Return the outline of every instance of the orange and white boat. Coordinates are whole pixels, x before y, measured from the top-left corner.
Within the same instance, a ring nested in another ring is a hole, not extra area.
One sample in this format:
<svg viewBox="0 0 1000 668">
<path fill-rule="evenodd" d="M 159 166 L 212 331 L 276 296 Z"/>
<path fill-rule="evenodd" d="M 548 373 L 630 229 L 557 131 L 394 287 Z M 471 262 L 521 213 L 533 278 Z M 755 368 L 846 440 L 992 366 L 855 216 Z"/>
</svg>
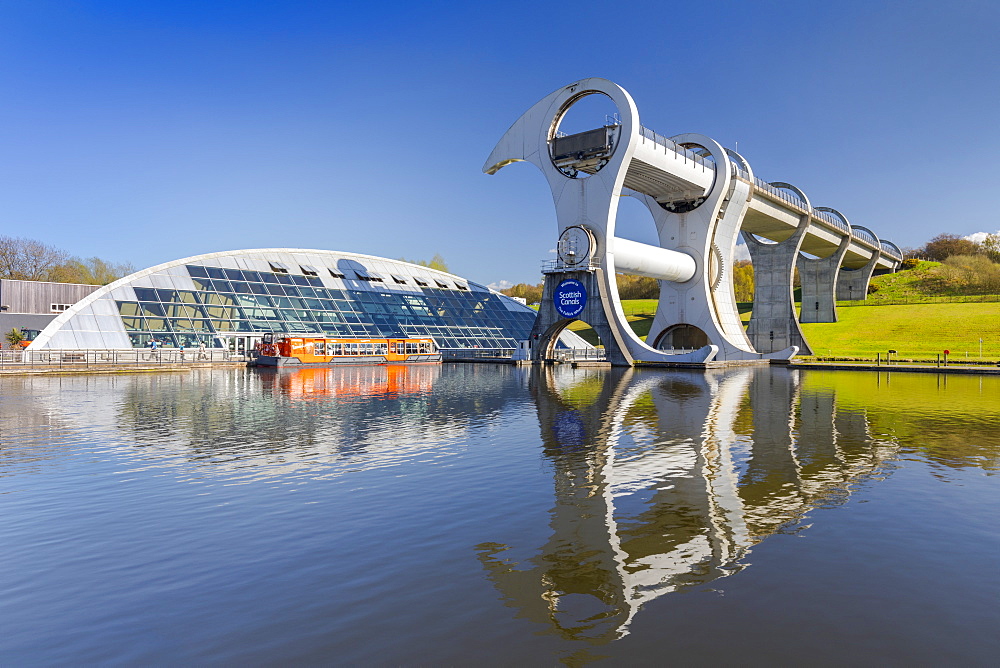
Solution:
<svg viewBox="0 0 1000 668">
<path fill-rule="evenodd" d="M 441 363 L 442 356 L 432 338 L 333 338 L 266 333 L 257 347 L 256 365 L 266 367 L 326 367 L 344 365 L 363 365 Z"/>
</svg>

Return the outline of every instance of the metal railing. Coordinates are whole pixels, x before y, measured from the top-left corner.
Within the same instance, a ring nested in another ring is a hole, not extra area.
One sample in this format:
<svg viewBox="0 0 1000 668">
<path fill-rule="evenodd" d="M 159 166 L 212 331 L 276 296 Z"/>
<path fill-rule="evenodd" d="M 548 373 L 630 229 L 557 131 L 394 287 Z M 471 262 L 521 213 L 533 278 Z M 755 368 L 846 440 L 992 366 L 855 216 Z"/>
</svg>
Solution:
<svg viewBox="0 0 1000 668">
<path fill-rule="evenodd" d="M 887 255 L 902 260 L 902 252 L 892 242 L 881 242 L 865 228 L 853 228 L 838 217 L 827 212 L 814 210 L 803 200 L 793 192 L 779 188 L 757 177 L 751 178 L 750 174 L 730 157 L 729 161 L 732 175 L 754 185 L 757 190 L 762 191 L 783 202 L 828 224 L 862 242 L 879 249 Z M 707 159 L 646 127 L 640 126 L 639 131 L 640 137 L 674 152 L 684 158 L 709 169 L 716 169 L 714 161 Z M 543 273 L 567 269 L 557 261 L 543 262 Z"/>
<path fill-rule="evenodd" d="M 819 211 L 813 210 L 813 216 L 820 219 L 829 224 L 846 233 L 851 233 L 850 227 L 842 220 L 838 217 L 826 211 Z"/>
<path fill-rule="evenodd" d="M 443 361 L 462 359 L 511 359 L 515 351 L 513 348 L 463 348 L 459 349 L 440 349 Z"/>
<path fill-rule="evenodd" d="M 242 359 L 241 355 L 235 355 L 228 350 L 210 349 L 203 350 L 189 349 L 182 351 L 178 349 L 122 349 L 118 350 L 96 349 L 44 349 L 39 351 L 17 350 L 0 350 L 0 368 L 11 367 L 40 367 L 81 368 L 133 365 L 137 366 L 148 365 L 160 366 L 165 365 L 197 363 L 230 362 Z"/>
<path fill-rule="evenodd" d="M 667 137 L 661 135 L 650 129 L 640 125 L 639 130 L 640 137 L 644 140 L 649 140 L 658 145 L 668 150 L 672 151 L 684 159 L 696 164 L 700 165 L 705 169 L 715 170 L 716 166 L 714 161 L 681 146 Z"/>
<path fill-rule="evenodd" d="M 599 258 L 591 257 L 587 261 L 576 264 L 567 264 L 560 259 L 543 261 L 541 265 L 541 273 L 550 273 L 570 271 L 589 271 L 600 267 L 600 262 Z"/>
<path fill-rule="evenodd" d="M 850 234 L 852 238 L 875 248 L 879 248 L 888 255 L 898 259 L 902 259 L 902 254 L 896 246 L 888 242 L 882 244 L 870 231 L 862 227 L 851 227 L 838 217 L 826 211 L 820 211 L 809 207 L 806 202 L 792 192 L 778 188 L 755 176 L 753 182 L 757 190 L 762 191 L 826 223 L 845 233 Z M 749 175 L 736 164 L 731 162 L 733 174 L 749 182 Z"/>
<path fill-rule="evenodd" d="M 552 354 L 552 359 L 562 362 L 573 361 L 598 360 L 606 360 L 606 350 L 603 348 L 570 348 L 560 349 L 556 348 Z"/>
<path fill-rule="evenodd" d="M 752 183 L 750 176 L 751 175 L 730 157 L 730 161 L 731 171 L 732 175 L 745 181 L 749 183 Z"/>
<path fill-rule="evenodd" d="M 889 241 L 881 240 L 880 243 L 883 253 L 898 260 L 903 260 L 903 253 L 895 244 Z"/>
<path fill-rule="evenodd" d="M 875 235 L 865 228 L 857 226 L 853 226 L 851 230 L 852 235 L 855 239 L 863 242 L 875 248 L 880 248 L 879 242 Z"/>
<path fill-rule="evenodd" d="M 811 213 L 807 203 L 792 192 L 778 188 L 767 182 L 757 177 L 754 177 L 754 184 L 756 188 L 765 192 L 797 208 L 806 213 Z"/>
</svg>

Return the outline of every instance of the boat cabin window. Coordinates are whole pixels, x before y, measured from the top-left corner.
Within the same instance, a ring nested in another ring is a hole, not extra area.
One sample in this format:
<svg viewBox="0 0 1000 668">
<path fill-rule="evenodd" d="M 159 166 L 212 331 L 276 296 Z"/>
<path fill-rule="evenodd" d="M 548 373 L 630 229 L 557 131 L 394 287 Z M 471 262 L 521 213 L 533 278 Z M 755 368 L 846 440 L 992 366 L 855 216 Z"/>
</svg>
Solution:
<svg viewBox="0 0 1000 668">
<path fill-rule="evenodd" d="M 274 343 L 274 337 L 273 333 L 268 332 L 263 335 L 262 340 L 262 344 L 270 344 Z"/>
<path fill-rule="evenodd" d="M 323 356 L 327 355 L 326 348 L 326 340 L 318 340 L 314 342 L 314 355 Z"/>
</svg>

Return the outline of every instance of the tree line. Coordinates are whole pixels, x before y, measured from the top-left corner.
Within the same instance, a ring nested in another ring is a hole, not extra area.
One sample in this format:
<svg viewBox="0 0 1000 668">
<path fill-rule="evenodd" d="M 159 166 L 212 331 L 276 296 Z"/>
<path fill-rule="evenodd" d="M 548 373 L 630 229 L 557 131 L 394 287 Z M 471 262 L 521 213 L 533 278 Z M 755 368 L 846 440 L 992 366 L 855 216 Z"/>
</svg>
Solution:
<svg viewBox="0 0 1000 668">
<path fill-rule="evenodd" d="M 0 278 L 7 279 L 100 285 L 105 285 L 136 271 L 130 263 L 112 263 L 97 257 L 80 258 L 38 240 L 0 235 Z"/>
<path fill-rule="evenodd" d="M 953 256 L 984 256 L 994 263 L 1000 263 L 1000 233 L 987 235 L 982 242 L 973 241 L 953 234 L 943 233 L 934 237 L 923 246 L 916 249 L 904 249 L 904 256 L 908 259 L 924 259 L 933 261 L 942 262 Z"/>
<path fill-rule="evenodd" d="M 995 290 L 1000 272 L 1000 233 L 989 235 L 980 243 L 952 234 L 944 233 L 936 236 L 919 248 L 902 249 L 904 257 L 903 269 L 913 268 L 922 259 L 946 263 L 936 274 L 953 286 L 960 285 L 969 290 Z M 618 274 L 616 278 L 620 298 L 624 300 L 659 299 L 659 285 L 655 278 Z M 732 268 L 733 280 L 737 302 L 752 302 L 755 288 L 753 264 L 749 260 L 736 261 Z M 541 302 L 543 283 L 533 284 L 520 283 L 502 291 L 505 295 L 524 298 L 528 304 Z M 798 285 L 797 269 L 794 284 Z"/>
<path fill-rule="evenodd" d="M 649 277 L 621 274 L 616 274 L 616 281 L 620 299 L 625 300 L 659 299 L 659 284 L 657 280 Z M 749 302 L 753 300 L 754 286 L 754 270 L 751 261 L 742 260 L 736 262 L 732 269 L 737 302 Z M 541 302 L 543 290 L 543 283 L 533 284 L 521 283 L 500 291 L 508 296 L 524 298 L 528 304 L 532 304 Z"/>
</svg>

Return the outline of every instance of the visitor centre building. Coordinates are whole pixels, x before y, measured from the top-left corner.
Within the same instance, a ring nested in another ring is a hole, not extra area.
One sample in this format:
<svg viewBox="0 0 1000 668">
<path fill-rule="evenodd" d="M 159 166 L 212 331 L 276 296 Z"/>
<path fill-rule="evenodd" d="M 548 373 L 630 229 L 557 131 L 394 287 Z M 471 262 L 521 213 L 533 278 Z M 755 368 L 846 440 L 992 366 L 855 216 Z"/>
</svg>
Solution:
<svg viewBox="0 0 1000 668">
<path fill-rule="evenodd" d="M 250 350 L 265 332 L 282 332 L 346 338 L 433 337 L 441 349 L 512 349 L 528 336 L 535 319 L 535 311 L 514 299 L 458 276 L 407 262 L 344 252 L 296 249 L 258 249 L 210 253 L 169 262 L 131 274 L 88 295 L 55 318 L 31 343 L 30 349 L 120 349 L 149 347 L 154 340 L 158 346 L 224 348 L 240 354 Z M 576 347 L 587 346 L 582 340 L 570 342 Z"/>
</svg>

